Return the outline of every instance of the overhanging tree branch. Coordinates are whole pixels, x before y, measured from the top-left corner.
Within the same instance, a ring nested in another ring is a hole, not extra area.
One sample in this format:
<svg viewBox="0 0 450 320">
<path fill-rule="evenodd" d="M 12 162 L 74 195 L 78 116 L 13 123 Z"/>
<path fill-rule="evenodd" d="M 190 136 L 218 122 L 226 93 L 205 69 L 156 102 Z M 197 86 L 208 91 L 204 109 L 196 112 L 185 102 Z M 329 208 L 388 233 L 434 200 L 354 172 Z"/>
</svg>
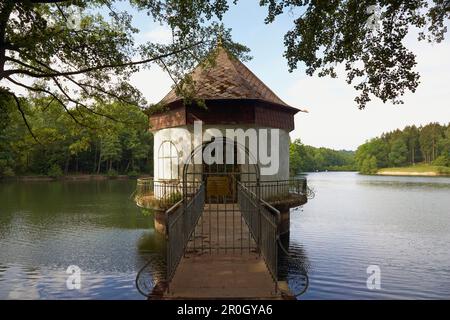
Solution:
<svg viewBox="0 0 450 320">
<path fill-rule="evenodd" d="M 57 71 L 45 73 L 35 73 L 29 70 L 23 69 L 12 69 L 3 71 L 3 78 L 15 74 L 21 74 L 36 78 L 50 78 L 58 76 L 67 76 L 83 74 L 100 70 L 135 66 L 157 61 L 161 59 L 184 51 L 190 49 L 203 43 L 205 41 L 200 41 L 195 43 L 173 51 L 163 54 L 159 56 L 146 59 L 138 61 L 133 61 L 115 64 L 108 64 L 96 66 L 91 67 L 74 71 Z M 1 80 L 1 73 L 0 78 Z"/>
<path fill-rule="evenodd" d="M 82 123 L 77 119 L 67 107 L 62 100 L 55 95 L 55 94 L 50 91 L 43 88 L 31 87 L 16 81 L 8 76 L 7 80 L 18 86 L 20 86 L 26 89 L 31 91 L 44 93 L 49 95 L 55 100 L 60 104 L 69 115 L 78 125 L 93 129 L 95 128 L 89 127 L 89 126 Z M 45 107 L 47 108 L 51 103 L 51 102 Z"/>
<path fill-rule="evenodd" d="M 37 143 L 41 144 L 40 141 L 39 141 L 31 128 L 24 111 L 23 110 L 21 105 L 20 100 L 13 92 L 7 91 L 6 91 L 8 94 L 12 96 L 16 104 L 17 108 L 20 113 L 23 120 L 30 134 Z"/>
<path fill-rule="evenodd" d="M 141 106 L 138 104 L 128 100 L 124 98 L 119 95 L 105 89 L 101 87 L 86 83 L 78 81 L 69 76 L 64 75 L 64 79 L 65 78 L 80 88 L 87 95 L 91 95 L 103 102 L 103 99 L 98 95 L 92 92 L 90 92 L 85 88 L 90 88 L 94 90 L 98 91 L 115 99 L 124 103 L 136 106 L 140 108 Z M 40 72 L 52 72 L 57 73 L 54 69 L 47 64 L 33 57 L 29 57 L 25 52 L 19 52 L 25 55 L 29 59 L 41 66 L 45 68 L 48 71 L 43 71 L 39 69 L 28 64 L 26 64 L 19 60 L 12 58 L 7 59 L 11 61 L 22 65 L 26 67 L 32 68 Z"/>
</svg>

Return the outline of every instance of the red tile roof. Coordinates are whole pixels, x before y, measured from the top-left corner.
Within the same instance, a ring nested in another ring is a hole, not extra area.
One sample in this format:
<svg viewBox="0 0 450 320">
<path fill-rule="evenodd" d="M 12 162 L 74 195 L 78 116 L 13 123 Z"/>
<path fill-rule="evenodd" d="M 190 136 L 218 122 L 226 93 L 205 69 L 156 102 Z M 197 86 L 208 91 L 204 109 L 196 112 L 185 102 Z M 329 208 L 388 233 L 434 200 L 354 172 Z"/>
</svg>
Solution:
<svg viewBox="0 0 450 320">
<path fill-rule="evenodd" d="M 268 87 L 240 61 L 220 46 L 217 49 L 217 56 L 214 65 L 205 67 L 201 64 L 195 68 L 191 75 L 195 82 L 194 91 L 194 97 L 198 99 L 211 100 L 218 100 L 247 99 L 260 100 L 299 111 L 284 102 Z M 162 100 L 160 104 L 166 105 L 182 99 L 182 97 L 178 96 L 174 87 Z"/>
</svg>

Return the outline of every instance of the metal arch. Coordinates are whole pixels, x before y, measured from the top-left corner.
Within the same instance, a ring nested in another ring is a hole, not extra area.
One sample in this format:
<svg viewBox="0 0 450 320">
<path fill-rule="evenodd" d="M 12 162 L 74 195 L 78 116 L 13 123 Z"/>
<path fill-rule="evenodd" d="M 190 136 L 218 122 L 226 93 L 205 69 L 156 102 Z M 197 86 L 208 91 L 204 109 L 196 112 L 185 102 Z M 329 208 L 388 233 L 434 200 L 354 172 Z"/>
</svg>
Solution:
<svg viewBox="0 0 450 320">
<path fill-rule="evenodd" d="M 257 190 L 259 190 L 258 186 L 260 182 L 260 169 L 257 160 L 254 156 L 249 150 L 248 148 L 236 141 L 233 141 L 224 137 L 215 138 L 215 139 L 211 141 L 207 141 L 198 146 L 192 151 L 184 164 L 183 169 L 183 192 L 186 192 L 187 188 L 187 177 L 189 165 L 196 165 L 191 161 L 198 152 L 203 152 L 204 147 L 212 143 L 220 142 L 238 147 L 239 148 L 244 151 L 247 156 L 255 163 L 250 165 L 254 168 L 256 178 L 256 182 Z M 221 139 L 218 142 L 217 139 Z M 195 173 L 195 167 L 194 169 L 194 175 Z M 203 164 L 203 159 L 202 162 Z M 201 174 L 203 173 L 198 173 Z"/>
</svg>

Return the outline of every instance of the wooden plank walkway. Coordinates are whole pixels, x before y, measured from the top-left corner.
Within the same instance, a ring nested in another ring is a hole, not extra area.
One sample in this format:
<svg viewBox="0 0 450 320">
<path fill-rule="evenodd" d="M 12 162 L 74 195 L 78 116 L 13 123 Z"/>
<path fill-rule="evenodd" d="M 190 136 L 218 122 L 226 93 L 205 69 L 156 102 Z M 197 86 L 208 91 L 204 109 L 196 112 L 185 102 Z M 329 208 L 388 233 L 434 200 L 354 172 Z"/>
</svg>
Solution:
<svg viewBox="0 0 450 320">
<path fill-rule="evenodd" d="M 163 298 L 168 299 L 209 299 L 232 298 L 255 299 L 281 299 L 280 291 L 275 292 L 275 284 L 265 264 L 263 257 L 257 253 L 255 242 L 244 220 L 237 204 L 205 204 L 204 211 L 196 227 L 195 232 L 188 244 L 186 252 L 177 269 L 168 291 Z"/>
</svg>

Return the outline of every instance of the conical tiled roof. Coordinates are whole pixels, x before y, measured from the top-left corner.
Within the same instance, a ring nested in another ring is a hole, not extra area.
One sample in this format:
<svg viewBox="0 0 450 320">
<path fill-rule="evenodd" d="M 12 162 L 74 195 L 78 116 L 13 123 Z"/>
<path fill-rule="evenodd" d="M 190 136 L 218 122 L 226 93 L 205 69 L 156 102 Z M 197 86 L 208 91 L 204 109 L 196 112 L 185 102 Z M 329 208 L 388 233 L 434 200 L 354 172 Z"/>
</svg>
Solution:
<svg viewBox="0 0 450 320">
<path fill-rule="evenodd" d="M 284 102 L 239 60 L 226 51 L 223 47 L 219 46 L 216 59 L 216 63 L 211 67 L 205 68 L 201 65 L 197 66 L 191 74 L 195 82 L 194 97 L 198 99 L 211 100 L 252 99 L 259 100 L 287 107 L 292 108 Z M 182 99 L 182 97 L 178 96 L 174 87 L 162 100 L 160 104 L 166 105 Z"/>
</svg>

